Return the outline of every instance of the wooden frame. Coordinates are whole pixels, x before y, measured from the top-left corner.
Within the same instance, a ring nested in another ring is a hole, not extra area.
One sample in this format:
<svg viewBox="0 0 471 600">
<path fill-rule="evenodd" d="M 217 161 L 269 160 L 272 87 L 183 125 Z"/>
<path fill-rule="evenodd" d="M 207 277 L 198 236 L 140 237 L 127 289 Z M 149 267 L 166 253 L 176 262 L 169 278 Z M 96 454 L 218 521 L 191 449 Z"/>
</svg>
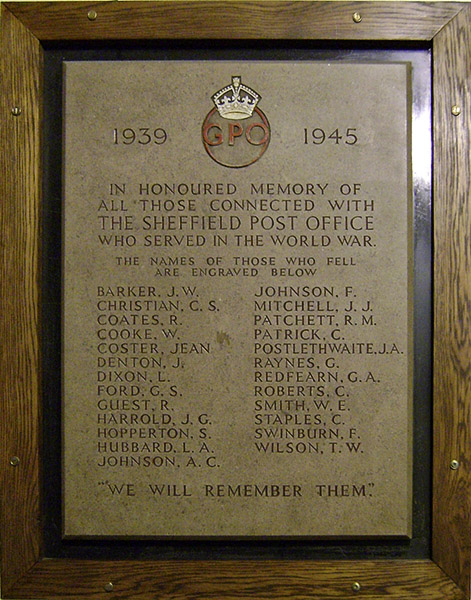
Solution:
<svg viewBox="0 0 471 600">
<path fill-rule="evenodd" d="M 0 159 L 0 239 L 2 244 L 0 334 L 2 345 L 0 372 L 2 412 L 0 422 L 0 503 L 1 581 L 4 598 L 101 598 L 105 596 L 139 599 L 164 598 L 182 599 L 237 598 L 342 598 L 451 600 L 469 598 L 471 571 L 471 253 L 467 238 L 471 228 L 471 202 L 467 191 L 471 181 L 471 4 L 442 2 L 402 2 L 216 1 L 101 2 L 8 2 L 2 5 L 1 44 L 0 138 L 3 147 Z M 42 44 L 46 40 L 103 39 L 227 39 L 420 40 L 432 43 L 434 72 L 434 230 L 435 234 L 434 287 L 434 365 L 433 548 L 431 560 L 343 561 L 223 561 L 219 562 L 85 561 L 47 558 L 43 556 L 41 517 L 41 440 L 40 259 Z M 362 15 L 361 23 L 352 19 L 354 11 Z M 104 590 L 107 582 L 113 582 L 112 594 Z M 89 10 L 97 11 L 97 19 L 88 19 Z M 359 593 L 352 589 L 353 582 L 361 583 Z"/>
</svg>

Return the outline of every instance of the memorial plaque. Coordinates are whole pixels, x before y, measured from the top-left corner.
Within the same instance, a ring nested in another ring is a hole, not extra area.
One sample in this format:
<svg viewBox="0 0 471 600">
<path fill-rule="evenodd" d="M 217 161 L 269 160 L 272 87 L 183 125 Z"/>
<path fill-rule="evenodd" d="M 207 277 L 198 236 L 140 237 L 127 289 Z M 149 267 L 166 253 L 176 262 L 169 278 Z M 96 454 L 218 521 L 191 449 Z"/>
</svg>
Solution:
<svg viewBox="0 0 471 600">
<path fill-rule="evenodd" d="M 409 70 L 407 64 L 335 64 L 316 62 L 165 61 L 161 62 L 68 62 L 65 66 L 65 111 L 63 365 L 64 532 L 66 536 L 408 536 L 411 532 L 411 195 L 409 141 Z"/>
</svg>

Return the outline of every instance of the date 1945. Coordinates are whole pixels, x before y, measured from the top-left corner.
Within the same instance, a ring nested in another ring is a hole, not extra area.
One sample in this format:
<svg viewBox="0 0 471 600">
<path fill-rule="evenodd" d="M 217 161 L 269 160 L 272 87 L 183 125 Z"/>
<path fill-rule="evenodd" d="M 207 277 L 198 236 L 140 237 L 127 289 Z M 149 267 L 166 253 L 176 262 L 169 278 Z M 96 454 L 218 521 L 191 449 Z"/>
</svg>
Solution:
<svg viewBox="0 0 471 600">
<path fill-rule="evenodd" d="M 155 129 L 147 127 L 137 128 L 126 127 L 121 129 L 117 128 L 113 129 L 113 144 L 117 145 L 121 144 L 128 145 L 136 144 L 143 145 L 151 145 L 149 144 L 162 145 L 167 141 L 168 137 L 166 130 L 160 127 Z"/>
<path fill-rule="evenodd" d="M 356 133 L 357 129 L 355 128 L 348 128 L 342 131 L 338 128 L 337 128 L 331 132 L 321 128 L 314 128 L 312 129 L 304 128 L 304 144 L 311 144 L 320 145 L 329 142 L 337 145 L 343 143 L 347 145 L 352 146 L 358 142 L 358 138 Z"/>
</svg>

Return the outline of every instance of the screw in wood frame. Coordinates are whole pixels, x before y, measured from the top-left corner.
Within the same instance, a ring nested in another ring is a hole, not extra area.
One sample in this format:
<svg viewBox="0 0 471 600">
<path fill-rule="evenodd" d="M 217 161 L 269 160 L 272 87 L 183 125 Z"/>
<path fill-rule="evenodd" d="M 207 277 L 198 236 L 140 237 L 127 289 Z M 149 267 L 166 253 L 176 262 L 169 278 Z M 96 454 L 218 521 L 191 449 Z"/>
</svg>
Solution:
<svg viewBox="0 0 471 600">
<path fill-rule="evenodd" d="M 359 592 L 361 590 L 361 586 L 359 582 L 354 582 L 352 585 L 352 590 L 355 592 Z"/>
</svg>

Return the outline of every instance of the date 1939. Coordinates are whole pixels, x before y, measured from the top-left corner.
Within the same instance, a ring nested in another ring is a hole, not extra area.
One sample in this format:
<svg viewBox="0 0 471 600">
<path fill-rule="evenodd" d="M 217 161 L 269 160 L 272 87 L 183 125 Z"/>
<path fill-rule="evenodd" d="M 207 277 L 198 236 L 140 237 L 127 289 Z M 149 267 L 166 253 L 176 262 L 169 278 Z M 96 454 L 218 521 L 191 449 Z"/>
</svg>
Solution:
<svg viewBox="0 0 471 600">
<path fill-rule="evenodd" d="M 151 145 L 149 144 L 162 145 L 167 141 L 168 137 L 166 130 L 160 127 L 155 129 L 147 127 L 137 128 L 126 127 L 119 129 L 117 128 L 113 129 L 113 144 L 117 145 L 121 144 L 128 145 L 136 144 L 143 145 Z"/>
</svg>

